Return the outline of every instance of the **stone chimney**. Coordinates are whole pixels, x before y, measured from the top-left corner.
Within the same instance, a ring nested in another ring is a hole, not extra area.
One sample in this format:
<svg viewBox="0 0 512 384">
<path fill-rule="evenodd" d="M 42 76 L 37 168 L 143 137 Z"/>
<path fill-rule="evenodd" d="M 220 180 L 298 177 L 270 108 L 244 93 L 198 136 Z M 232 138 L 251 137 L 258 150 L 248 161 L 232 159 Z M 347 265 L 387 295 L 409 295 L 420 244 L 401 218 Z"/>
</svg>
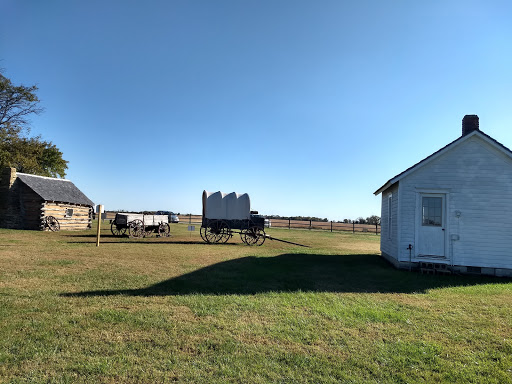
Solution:
<svg viewBox="0 0 512 384">
<path fill-rule="evenodd" d="M 13 198 L 11 190 L 16 179 L 17 178 L 16 169 L 8 167 L 1 170 L 0 175 L 0 227 L 7 228 L 12 228 L 11 217 L 13 214 Z"/>
<path fill-rule="evenodd" d="M 479 130 L 479 117 L 476 115 L 465 115 L 462 120 L 462 136 L 464 136 L 476 130 Z"/>
<path fill-rule="evenodd" d="M 3 190 L 8 191 L 12 186 L 17 177 L 16 170 L 15 168 L 7 167 L 3 169 L 2 170 L 0 174 L 0 189 Z"/>
<path fill-rule="evenodd" d="M 8 188 L 12 187 L 13 184 L 17 177 L 16 168 L 10 167 L 5 167 L 3 171 L 1 178 L 7 185 Z"/>
</svg>

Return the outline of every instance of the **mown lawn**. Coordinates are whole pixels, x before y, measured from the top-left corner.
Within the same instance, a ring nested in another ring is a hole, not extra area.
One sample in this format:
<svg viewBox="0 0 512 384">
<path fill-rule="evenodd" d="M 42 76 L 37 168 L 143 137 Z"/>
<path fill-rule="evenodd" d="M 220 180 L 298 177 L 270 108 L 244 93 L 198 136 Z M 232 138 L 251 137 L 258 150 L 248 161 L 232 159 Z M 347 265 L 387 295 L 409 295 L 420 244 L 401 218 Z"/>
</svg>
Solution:
<svg viewBox="0 0 512 384">
<path fill-rule="evenodd" d="M 310 245 L 306 248 L 268 241 L 261 247 L 247 247 L 236 238 L 224 245 L 205 245 L 197 233 L 189 233 L 185 224 L 171 224 L 172 237 L 136 240 L 112 237 L 105 223 L 100 248 L 95 248 L 95 231 L 49 233 L 43 232 L 0 230 L 0 382 L 25 383 L 147 383 L 174 382 L 207 383 L 396 383 L 428 382 L 512 383 L 512 281 L 507 279 L 460 276 L 433 276 L 394 270 L 379 255 L 379 237 L 375 235 L 276 229 L 269 231 L 272 236 Z"/>
</svg>

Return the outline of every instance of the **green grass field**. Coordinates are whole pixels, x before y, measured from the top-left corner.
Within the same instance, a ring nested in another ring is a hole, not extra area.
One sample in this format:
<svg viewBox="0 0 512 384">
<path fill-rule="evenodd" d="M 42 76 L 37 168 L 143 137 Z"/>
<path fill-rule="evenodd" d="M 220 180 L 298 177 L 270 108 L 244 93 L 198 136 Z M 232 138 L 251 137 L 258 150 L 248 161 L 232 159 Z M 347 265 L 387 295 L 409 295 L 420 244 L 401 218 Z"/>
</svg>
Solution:
<svg viewBox="0 0 512 384">
<path fill-rule="evenodd" d="M 112 237 L 105 223 L 100 248 L 95 248 L 95 231 L 49 233 L 45 232 L 0 230 L 0 383 L 154 383 L 173 382 L 206 383 L 407 383 L 419 382 L 512 383 L 512 281 L 507 279 L 461 276 L 432 276 L 395 270 L 379 256 L 379 235 L 279 229 L 270 229 L 272 236 L 313 246 L 306 248 L 268 241 L 261 247 L 246 247 L 236 237 L 225 245 L 205 245 L 196 232 L 189 233 L 185 224 L 171 224 L 172 238 L 148 238 L 139 240 Z"/>
</svg>

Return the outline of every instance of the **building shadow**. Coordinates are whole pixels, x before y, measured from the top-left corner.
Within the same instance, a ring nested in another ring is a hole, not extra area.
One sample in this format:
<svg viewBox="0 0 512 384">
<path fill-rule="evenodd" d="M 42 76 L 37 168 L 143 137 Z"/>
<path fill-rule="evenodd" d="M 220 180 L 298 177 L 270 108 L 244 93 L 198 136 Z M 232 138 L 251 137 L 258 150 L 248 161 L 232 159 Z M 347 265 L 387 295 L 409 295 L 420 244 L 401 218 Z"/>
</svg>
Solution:
<svg viewBox="0 0 512 384">
<path fill-rule="evenodd" d="M 171 278 L 141 289 L 103 290 L 64 293 L 63 296 L 71 297 L 125 295 L 138 296 L 151 296 L 205 294 L 216 295 L 239 294 L 243 295 L 273 292 L 294 292 L 299 291 L 310 292 L 397 293 L 424 293 L 430 289 L 457 286 L 477 285 L 481 284 L 511 282 L 511 279 L 478 276 L 432 275 L 424 275 L 414 272 L 396 270 L 381 257 L 377 255 L 326 255 L 304 254 L 284 254 L 273 257 L 247 257 L 226 261 L 205 267 L 186 274 Z"/>
</svg>

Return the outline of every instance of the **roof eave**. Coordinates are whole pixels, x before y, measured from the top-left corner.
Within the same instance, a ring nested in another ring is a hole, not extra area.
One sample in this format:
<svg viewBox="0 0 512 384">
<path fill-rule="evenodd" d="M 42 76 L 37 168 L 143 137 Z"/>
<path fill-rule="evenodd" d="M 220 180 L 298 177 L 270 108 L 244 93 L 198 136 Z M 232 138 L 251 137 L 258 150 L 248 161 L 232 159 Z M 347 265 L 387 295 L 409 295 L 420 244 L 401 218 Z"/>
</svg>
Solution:
<svg viewBox="0 0 512 384">
<path fill-rule="evenodd" d="M 374 193 L 375 196 L 383 192 L 398 182 L 399 181 L 394 179 L 396 178 L 392 179 L 387 182 L 381 187 L 376 191 Z"/>
</svg>

